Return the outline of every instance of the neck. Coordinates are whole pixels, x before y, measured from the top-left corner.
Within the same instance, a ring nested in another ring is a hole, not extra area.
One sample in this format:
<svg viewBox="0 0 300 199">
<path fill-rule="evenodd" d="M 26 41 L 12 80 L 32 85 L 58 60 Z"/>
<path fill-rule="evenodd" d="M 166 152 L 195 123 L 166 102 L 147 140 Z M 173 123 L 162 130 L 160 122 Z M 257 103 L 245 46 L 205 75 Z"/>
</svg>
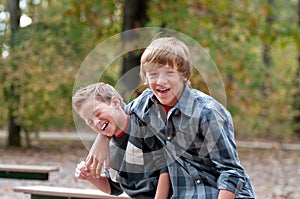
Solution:
<svg viewBox="0 0 300 199">
<path fill-rule="evenodd" d="M 128 115 L 124 113 L 123 113 L 119 120 L 117 122 L 117 124 L 116 122 L 118 128 L 115 134 L 115 136 L 118 136 L 127 130 L 128 125 L 129 121 L 129 115 Z"/>
</svg>

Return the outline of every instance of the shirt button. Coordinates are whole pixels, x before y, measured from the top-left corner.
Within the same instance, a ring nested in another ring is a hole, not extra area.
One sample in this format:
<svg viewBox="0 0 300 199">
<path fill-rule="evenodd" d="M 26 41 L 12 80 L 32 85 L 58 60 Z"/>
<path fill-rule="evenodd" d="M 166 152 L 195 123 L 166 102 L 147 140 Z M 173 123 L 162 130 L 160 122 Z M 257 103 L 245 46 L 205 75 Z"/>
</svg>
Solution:
<svg viewBox="0 0 300 199">
<path fill-rule="evenodd" d="M 198 179 L 197 181 L 196 179 L 196 183 L 199 184 L 202 182 Z"/>
</svg>

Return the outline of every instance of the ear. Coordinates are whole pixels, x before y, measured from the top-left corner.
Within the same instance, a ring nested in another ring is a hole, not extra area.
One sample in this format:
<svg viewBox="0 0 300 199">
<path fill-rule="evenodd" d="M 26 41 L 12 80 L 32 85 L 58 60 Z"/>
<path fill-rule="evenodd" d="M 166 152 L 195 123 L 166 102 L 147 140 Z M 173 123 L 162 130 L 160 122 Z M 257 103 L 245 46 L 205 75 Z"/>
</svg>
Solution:
<svg viewBox="0 0 300 199">
<path fill-rule="evenodd" d="M 113 106 L 118 107 L 120 106 L 120 100 L 115 96 L 113 96 L 111 100 L 111 102 Z"/>
<path fill-rule="evenodd" d="M 183 79 L 185 82 L 188 81 L 188 78 L 182 74 Z"/>
<path fill-rule="evenodd" d="M 147 79 L 143 82 L 143 85 L 149 85 L 149 83 Z"/>
</svg>

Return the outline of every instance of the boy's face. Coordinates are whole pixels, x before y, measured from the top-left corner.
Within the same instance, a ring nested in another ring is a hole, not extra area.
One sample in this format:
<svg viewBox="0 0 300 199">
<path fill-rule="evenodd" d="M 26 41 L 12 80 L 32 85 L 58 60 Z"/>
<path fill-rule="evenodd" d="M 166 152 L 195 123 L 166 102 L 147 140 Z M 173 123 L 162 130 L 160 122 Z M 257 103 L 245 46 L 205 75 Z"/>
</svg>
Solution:
<svg viewBox="0 0 300 199">
<path fill-rule="evenodd" d="M 157 98 L 163 105 L 170 106 L 174 106 L 178 101 L 183 91 L 185 78 L 182 75 L 182 74 L 175 69 L 167 65 L 165 66 L 155 68 L 150 71 L 146 72 L 146 77 L 149 84 L 149 86 Z"/>
<path fill-rule="evenodd" d="M 110 137 L 114 135 L 116 135 L 121 132 L 120 128 L 116 121 L 118 121 L 121 116 L 120 111 L 123 111 L 123 109 L 117 106 L 115 103 L 111 102 L 110 104 L 102 102 L 101 102 L 93 97 L 91 97 L 84 102 L 79 112 L 79 115 L 84 119 L 88 126 L 94 130 L 96 132 Z"/>
</svg>

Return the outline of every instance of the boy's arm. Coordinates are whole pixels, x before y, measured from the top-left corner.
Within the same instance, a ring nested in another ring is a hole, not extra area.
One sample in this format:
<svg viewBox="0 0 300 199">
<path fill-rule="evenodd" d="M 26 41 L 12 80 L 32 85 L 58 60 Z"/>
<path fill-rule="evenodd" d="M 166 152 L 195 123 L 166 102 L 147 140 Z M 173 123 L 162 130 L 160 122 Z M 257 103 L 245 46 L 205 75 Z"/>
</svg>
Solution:
<svg viewBox="0 0 300 199">
<path fill-rule="evenodd" d="M 225 190 L 220 190 L 219 192 L 218 199 L 234 199 L 235 198 L 235 194 L 233 192 Z"/>
<path fill-rule="evenodd" d="M 209 122 L 206 121 L 202 122 L 202 132 L 205 137 L 206 141 L 206 149 L 212 162 L 216 165 L 215 168 L 220 174 L 217 181 L 217 186 L 220 191 L 218 199 L 229 199 L 234 198 L 236 193 L 237 193 L 242 189 L 246 182 L 245 179 L 245 174 L 239 160 L 234 138 L 234 133 L 233 122 L 230 114 L 225 108 L 223 112 L 217 109 L 208 109 L 205 114 L 208 119 L 206 118 Z"/>
<path fill-rule="evenodd" d="M 171 185 L 170 180 L 169 173 L 162 173 L 159 178 L 156 192 L 155 197 L 155 199 L 168 199 L 170 194 Z"/>
<path fill-rule="evenodd" d="M 109 182 L 106 176 L 104 175 L 100 175 L 100 177 L 96 179 L 97 178 L 89 178 L 88 181 L 93 184 L 96 188 L 105 193 L 110 194 L 111 194 L 111 190 Z"/>
<path fill-rule="evenodd" d="M 103 163 L 105 163 L 106 168 L 109 168 L 110 157 L 109 152 L 109 144 L 110 138 L 100 134 L 98 134 L 92 146 L 86 159 L 86 166 L 91 169 L 90 170 L 91 174 L 93 178 L 100 178 L 101 171 L 102 169 Z"/>
</svg>

